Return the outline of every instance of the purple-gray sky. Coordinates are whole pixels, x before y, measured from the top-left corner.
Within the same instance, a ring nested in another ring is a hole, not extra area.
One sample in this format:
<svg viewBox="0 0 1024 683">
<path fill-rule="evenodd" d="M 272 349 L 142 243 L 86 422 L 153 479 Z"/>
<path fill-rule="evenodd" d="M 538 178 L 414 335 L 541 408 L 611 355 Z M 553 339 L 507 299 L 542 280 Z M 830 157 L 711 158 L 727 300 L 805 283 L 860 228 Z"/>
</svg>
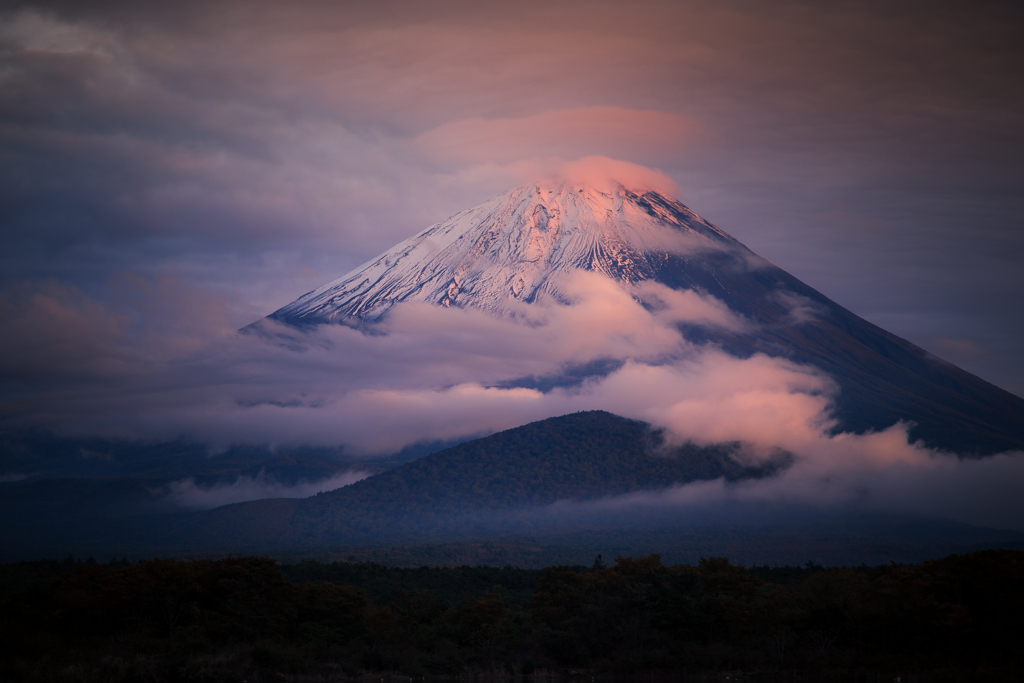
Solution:
<svg viewBox="0 0 1024 683">
<path fill-rule="evenodd" d="M 422 3 L 275 2 L 6 2 L 0 6 L 0 345 L 7 409 L 40 386 L 130 372 L 126 339 L 158 338 L 178 347 L 246 324 L 341 274 L 429 224 L 504 191 L 557 158 L 602 155 L 660 169 L 679 184 L 678 198 L 761 254 L 856 313 L 1018 395 L 1024 394 L 1024 82 L 1023 14 L 1003 3 L 877 3 L 609 2 Z"/>
</svg>

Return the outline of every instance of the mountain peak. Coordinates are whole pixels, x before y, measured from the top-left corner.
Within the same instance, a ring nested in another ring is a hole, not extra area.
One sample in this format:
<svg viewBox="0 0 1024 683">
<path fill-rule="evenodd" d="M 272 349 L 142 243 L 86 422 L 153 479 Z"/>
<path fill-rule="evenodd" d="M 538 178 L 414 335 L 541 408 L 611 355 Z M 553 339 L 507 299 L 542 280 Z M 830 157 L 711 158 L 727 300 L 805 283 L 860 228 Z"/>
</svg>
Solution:
<svg viewBox="0 0 1024 683">
<path fill-rule="evenodd" d="M 765 261 L 661 190 L 619 180 L 621 173 L 598 175 L 595 183 L 584 174 L 565 173 L 514 189 L 430 227 L 341 278 L 303 296 L 270 317 L 297 326 L 339 322 L 356 328 L 381 319 L 395 304 L 405 302 L 479 309 L 501 318 L 516 318 L 533 302 L 573 303 L 570 274 L 578 269 L 595 272 L 630 288 L 635 298 L 644 287 L 630 287 L 647 279 L 673 291 L 689 290 L 714 299 L 749 323 L 744 330 L 679 321 L 678 328 L 688 342 L 714 344 L 725 352 L 743 358 L 760 353 L 815 367 L 834 378 L 841 390 L 835 397 L 836 428 L 845 431 L 885 430 L 899 420 L 916 424 L 910 435 L 931 445 L 968 454 L 1020 448 L 1024 441 L 1024 401 L 990 385 L 863 320 L 784 271 Z M 541 378 L 557 384 L 565 377 Z"/>
<path fill-rule="evenodd" d="M 629 284 L 650 278 L 669 254 L 693 254 L 708 250 L 745 250 L 739 243 L 671 197 L 654 190 L 639 192 L 607 177 L 560 174 L 539 182 L 520 186 L 474 208 L 456 214 L 404 241 L 339 279 L 309 293 L 273 314 L 274 318 L 292 323 L 370 322 L 378 319 L 397 302 L 416 301 L 445 306 L 471 306 L 509 317 L 519 303 L 530 303 L 543 294 L 561 301 L 557 275 L 578 269 L 595 271 Z"/>
</svg>

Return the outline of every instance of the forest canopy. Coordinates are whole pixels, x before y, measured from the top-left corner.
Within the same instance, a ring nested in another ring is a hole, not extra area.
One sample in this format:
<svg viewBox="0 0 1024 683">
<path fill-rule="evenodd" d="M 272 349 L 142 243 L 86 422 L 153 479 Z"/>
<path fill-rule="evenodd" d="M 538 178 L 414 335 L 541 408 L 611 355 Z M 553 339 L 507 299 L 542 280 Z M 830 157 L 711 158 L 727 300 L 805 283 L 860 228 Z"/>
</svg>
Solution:
<svg viewBox="0 0 1024 683">
<path fill-rule="evenodd" d="M 907 674 L 957 677 L 980 674 L 1011 679 L 1024 668 L 1019 644 L 1024 633 L 1024 552 L 998 550 L 956 555 L 922 564 L 851 568 L 735 566 L 725 558 L 704 558 L 696 565 L 663 566 L 660 556 L 620 557 L 606 564 L 600 555 L 591 566 L 557 566 L 535 571 L 509 567 L 395 568 L 373 563 L 305 562 L 281 565 L 269 558 L 245 557 L 208 561 L 45 561 L 0 565 L 0 676 L 5 680 L 159 680 L 276 680 L 313 675 L 333 679 L 381 671 L 415 678 L 494 673 L 521 676 L 543 673 L 588 672 L 593 674 L 680 673 L 735 671 L 776 675 L 781 672 Z"/>
</svg>

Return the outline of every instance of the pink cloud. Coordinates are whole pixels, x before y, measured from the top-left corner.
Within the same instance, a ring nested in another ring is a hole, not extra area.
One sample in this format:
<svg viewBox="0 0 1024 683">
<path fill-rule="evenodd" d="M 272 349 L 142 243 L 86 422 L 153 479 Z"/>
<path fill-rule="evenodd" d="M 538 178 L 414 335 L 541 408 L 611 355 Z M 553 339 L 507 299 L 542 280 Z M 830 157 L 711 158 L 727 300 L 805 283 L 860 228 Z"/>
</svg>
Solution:
<svg viewBox="0 0 1024 683">
<path fill-rule="evenodd" d="M 783 450 L 791 454 L 791 464 L 775 477 L 732 484 L 716 482 L 680 487 L 644 498 L 651 504 L 677 505 L 728 499 L 819 504 L 859 504 L 874 509 L 937 514 L 946 509 L 956 519 L 1021 526 L 1019 506 L 1008 502 L 1007 486 L 994 486 L 1005 504 L 984 506 L 983 486 L 1008 478 L 1019 485 L 1023 473 L 1018 455 L 969 463 L 909 442 L 905 423 L 871 434 L 831 434 L 835 383 L 820 370 L 763 354 L 739 359 L 713 346 L 692 345 L 681 336 L 677 324 L 750 326 L 715 299 L 648 285 L 633 289 L 594 273 L 578 272 L 562 283 L 568 303 L 541 301 L 525 307 L 522 318 L 499 320 L 479 311 L 399 304 L 385 326 L 370 334 L 338 325 L 303 331 L 267 324 L 268 336 L 217 334 L 216 314 L 177 340 L 162 331 L 188 328 L 193 296 L 189 291 L 152 289 L 147 296 L 173 299 L 157 305 L 167 317 L 153 330 L 121 326 L 109 310 L 87 299 L 40 293 L 25 299 L 36 304 L 26 312 L 8 302 L 7 313 L 31 322 L 18 323 L 20 349 L 38 349 L 35 366 L 75 381 L 57 382 L 2 407 L 7 424 L 54 426 L 70 434 L 162 439 L 184 436 L 212 443 L 345 444 L 353 454 L 392 452 L 410 443 L 478 435 L 573 411 L 601 409 L 663 427 L 673 442 L 741 442 L 741 457 L 754 462 Z M 617 370 L 575 386 L 543 392 L 527 388 L 503 388 L 502 383 L 521 377 L 558 374 L 568 365 L 610 358 L 622 362 Z M 183 482 L 180 494 L 197 505 L 271 490 L 257 482 L 241 481 L 233 488 L 204 493 Z M 61 355 L 61 340 L 78 333 L 92 340 L 79 348 L 74 364 L 92 368 L 92 384 L 70 365 L 48 364 L 48 354 Z M 640 296 L 658 303 L 644 308 Z"/>
<path fill-rule="evenodd" d="M 568 159 L 598 155 L 617 158 L 639 157 L 649 163 L 670 163 L 676 161 L 690 139 L 702 130 L 701 124 L 682 116 L 661 111 L 634 110 L 616 106 L 596 106 L 585 108 L 549 111 L 522 118 L 485 119 L 478 117 L 449 122 L 419 135 L 414 143 L 417 148 L 436 159 L 470 163 L 490 162 L 504 164 L 524 159 L 557 157 Z"/>
<path fill-rule="evenodd" d="M 116 372 L 116 367 L 123 365 L 123 356 L 107 352 L 124 338 L 132 322 L 128 316 L 111 310 L 93 301 L 76 288 L 50 282 L 34 288 L 24 287 L 13 293 L 0 293 L 0 374 L 6 377 L 33 376 L 101 376 Z"/>
</svg>

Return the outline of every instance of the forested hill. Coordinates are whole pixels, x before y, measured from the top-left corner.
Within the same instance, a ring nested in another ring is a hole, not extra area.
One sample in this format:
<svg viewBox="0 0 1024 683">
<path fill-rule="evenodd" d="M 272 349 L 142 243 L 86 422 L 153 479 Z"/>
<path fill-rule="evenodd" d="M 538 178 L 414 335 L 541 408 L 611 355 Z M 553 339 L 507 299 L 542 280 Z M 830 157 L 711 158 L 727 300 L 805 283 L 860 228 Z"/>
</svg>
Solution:
<svg viewBox="0 0 1024 683">
<path fill-rule="evenodd" d="M 604 411 L 591 411 L 547 419 L 453 447 L 344 488 L 320 494 L 303 505 L 309 508 L 354 504 L 365 512 L 458 512 L 470 509 L 498 509 L 549 504 L 562 499 L 585 500 L 644 489 L 661 488 L 678 482 L 725 477 L 732 479 L 764 474 L 763 470 L 746 469 L 730 455 L 737 449 L 735 445 L 700 447 L 689 444 L 679 447 L 665 448 L 663 435 L 644 422 L 623 418 Z"/>
<path fill-rule="evenodd" d="M 733 457 L 738 445 L 666 447 L 662 434 L 644 423 L 597 410 L 547 419 L 456 446 L 337 490 L 296 502 L 255 501 L 217 509 L 193 518 L 189 533 L 224 542 L 229 540 L 252 548 L 286 542 L 312 545 L 421 536 L 460 517 L 542 506 L 561 500 L 588 500 L 635 491 L 664 488 L 675 483 L 722 477 L 734 479 L 764 475 L 782 463 L 747 468 Z"/>
</svg>

